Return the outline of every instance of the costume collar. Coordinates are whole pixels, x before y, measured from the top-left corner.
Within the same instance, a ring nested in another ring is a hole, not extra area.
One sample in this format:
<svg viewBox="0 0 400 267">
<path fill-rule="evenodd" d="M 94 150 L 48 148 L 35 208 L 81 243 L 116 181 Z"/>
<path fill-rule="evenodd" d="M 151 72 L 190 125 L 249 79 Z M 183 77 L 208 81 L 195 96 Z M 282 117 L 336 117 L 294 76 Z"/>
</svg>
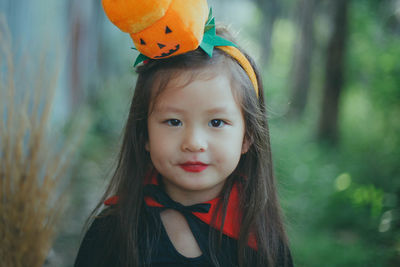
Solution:
<svg viewBox="0 0 400 267">
<path fill-rule="evenodd" d="M 201 203 L 189 206 L 185 206 L 171 199 L 162 188 L 157 178 L 158 174 L 154 173 L 146 177 L 145 182 L 145 195 L 144 199 L 146 204 L 148 207 L 165 209 L 174 209 L 186 216 L 189 212 L 205 223 L 218 230 L 221 230 L 222 218 L 222 213 L 221 208 L 218 208 L 219 201 L 222 201 L 220 197 Z M 239 209 L 239 184 L 236 182 L 233 186 L 230 193 L 227 208 L 225 219 L 222 230 L 223 234 L 238 240 L 242 218 L 242 213 Z M 255 236 L 252 232 L 249 237 L 248 245 L 256 251 L 257 247 Z M 114 205 L 118 203 L 118 196 L 114 196 L 107 199 L 104 203 L 106 205 Z M 218 213 L 214 223 L 212 219 L 213 215 L 216 211 Z"/>
</svg>

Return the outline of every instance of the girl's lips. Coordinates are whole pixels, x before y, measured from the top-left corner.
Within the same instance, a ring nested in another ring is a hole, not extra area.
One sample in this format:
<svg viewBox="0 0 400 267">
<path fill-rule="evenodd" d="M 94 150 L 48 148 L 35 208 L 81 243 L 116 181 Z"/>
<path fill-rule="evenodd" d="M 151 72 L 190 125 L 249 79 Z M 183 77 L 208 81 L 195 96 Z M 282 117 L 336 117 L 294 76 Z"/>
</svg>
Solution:
<svg viewBox="0 0 400 267">
<path fill-rule="evenodd" d="M 208 167 L 208 164 L 206 164 L 202 162 L 186 162 L 184 163 L 179 165 L 182 169 L 188 172 L 200 172 L 204 170 Z"/>
</svg>

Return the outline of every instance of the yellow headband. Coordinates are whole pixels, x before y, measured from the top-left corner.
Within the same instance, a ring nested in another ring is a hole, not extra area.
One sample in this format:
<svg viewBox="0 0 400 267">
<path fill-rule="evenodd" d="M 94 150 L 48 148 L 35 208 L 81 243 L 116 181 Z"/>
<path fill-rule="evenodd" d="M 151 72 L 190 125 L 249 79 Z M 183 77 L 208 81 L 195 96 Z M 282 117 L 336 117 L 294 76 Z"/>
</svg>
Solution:
<svg viewBox="0 0 400 267">
<path fill-rule="evenodd" d="M 243 54 L 240 50 L 235 47 L 231 46 L 217 46 L 215 47 L 223 51 L 228 54 L 238 62 L 245 71 L 250 79 L 252 83 L 257 96 L 258 98 L 259 94 L 258 84 L 255 72 L 252 66 L 248 60 Z"/>
</svg>

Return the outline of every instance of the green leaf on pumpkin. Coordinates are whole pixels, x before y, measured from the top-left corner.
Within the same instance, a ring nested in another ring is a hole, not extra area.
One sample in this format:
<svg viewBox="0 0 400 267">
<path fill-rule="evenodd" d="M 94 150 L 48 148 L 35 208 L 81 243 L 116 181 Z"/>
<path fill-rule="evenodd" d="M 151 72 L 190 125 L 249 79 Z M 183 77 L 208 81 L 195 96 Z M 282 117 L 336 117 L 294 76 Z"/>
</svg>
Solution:
<svg viewBox="0 0 400 267">
<path fill-rule="evenodd" d="M 212 56 L 214 47 L 217 46 L 232 46 L 236 47 L 236 45 L 232 42 L 222 37 L 216 35 L 215 19 L 212 16 L 212 10 L 210 7 L 210 10 L 209 17 L 205 26 L 205 29 L 202 41 L 200 45 L 200 49 L 201 47 L 211 58 Z"/>
<path fill-rule="evenodd" d="M 150 59 L 150 58 L 140 53 L 136 59 L 134 64 L 134 68 L 135 67 L 142 62 L 146 60 Z"/>
<path fill-rule="evenodd" d="M 212 14 L 212 9 L 210 6 L 209 15 L 206 23 L 206 27 L 208 25 L 213 17 Z"/>
</svg>

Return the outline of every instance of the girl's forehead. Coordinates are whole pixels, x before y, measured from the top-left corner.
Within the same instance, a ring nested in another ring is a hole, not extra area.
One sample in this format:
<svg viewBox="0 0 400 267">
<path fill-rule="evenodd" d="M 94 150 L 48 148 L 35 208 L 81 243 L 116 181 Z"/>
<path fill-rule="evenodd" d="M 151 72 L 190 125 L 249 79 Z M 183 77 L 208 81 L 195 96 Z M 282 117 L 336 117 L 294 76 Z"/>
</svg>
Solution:
<svg viewBox="0 0 400 267">
<path fill-rule="evenodd" d="M 187 71 L 183 71 L 179 73 L 175 73 L 167 82 L 163 88 L 160 87 L 159 96 L 171 95 L 172 94 L 186 95 L 190 94 L 194 95 L 198 95 L 206 91 L 206 87 L 212 87 L 217 89 L 220 87 L 228 87 L 230 90 L 230 80 L 228 76 L 223 72 L 219 73 L 208 70 L 204 70 Z M 191 90 L 192 88 L 196 88 L 196 90 Z"/>
<path fill-rule="evenodd" d="M 220 112 L 241 113 L 241 108 L 234 95 L 231 86 L 231 81 L 226 75 L 215 73 L 212 75 L 199 75 L 189 80 L 187 76 L 179 76 L 175 79 L 170 81 L 154 100 L 153 106 L 151 111 L 160 112 L 169 112 L 188 113 L 195 112 L 216 113 Z"/>
<path fill-rule="evenodd" d="M 165 95 L 166 92 L 175 91 L 185 88 L 197 83 L 203 84 L 202 83 L 206 84 L 218 76 L 224 76 L 229 82 L 230 78 L 229 75 L 224 71 L 217 71 L 214 67 L 208 66 L 210 67 L 183 69 L 169 69 L 158 72 L 154 77 L 151 90 L 152 92 L 151 97 L 151 101 L 154 105 L 158 100 L 160 96 Z"/>
<path fill-rule="evenodd" d="M 213 67 L 209 66 L 209 68 L 204 67 L 196 69 L 182 70 L 176 72 L 172 72 L 172 74 L 169 79 L 166 85 L 167 88 L 182 88 L 190 85 L 191 83 L 196 82 L 204 83 L 217 77 L 218 76 L 224 76 L 228 79 L 226 72 L 216 71 Z"/>
</svg>

